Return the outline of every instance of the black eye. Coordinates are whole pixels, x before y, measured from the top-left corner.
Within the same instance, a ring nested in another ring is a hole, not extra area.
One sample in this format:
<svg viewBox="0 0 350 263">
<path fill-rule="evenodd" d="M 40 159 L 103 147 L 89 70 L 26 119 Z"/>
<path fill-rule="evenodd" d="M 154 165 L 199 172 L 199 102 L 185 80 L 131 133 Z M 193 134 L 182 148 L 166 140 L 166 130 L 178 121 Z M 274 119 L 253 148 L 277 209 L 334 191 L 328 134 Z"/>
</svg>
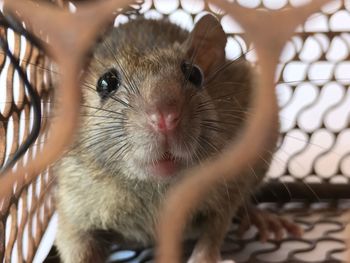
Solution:
<svg viewBox="0 0 350 263">
<path fill-rule="evenodd" d="M 187 79 L 193 84 L 197 87 L 200 88 L 203 86 L 204 78 L 204 76 L 202 71 L 198 66 L 185 61 L 185 62 L 182 63 L 181 68 L 182 71 L 185 76 L 186 80 Z"/>
<path fill-rule="evenodd" d="M 110 69 L 99 78 L 96 89 L 100 97 L 103 99 L 107 98 L 111 93 L 115 91 L 120 87 L 121 83 L 121 78 L 119 72 L 115 69 Z"/>
</svg>

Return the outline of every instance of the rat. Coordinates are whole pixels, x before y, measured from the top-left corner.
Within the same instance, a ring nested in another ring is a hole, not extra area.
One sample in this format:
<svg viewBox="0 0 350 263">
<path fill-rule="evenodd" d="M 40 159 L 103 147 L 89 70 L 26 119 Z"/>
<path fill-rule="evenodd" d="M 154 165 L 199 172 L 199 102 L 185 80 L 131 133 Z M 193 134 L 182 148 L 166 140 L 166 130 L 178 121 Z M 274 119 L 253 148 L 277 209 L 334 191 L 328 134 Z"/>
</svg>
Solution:
<svg viewBox="0 0 350 263">
<path fill-rule="evenodd" d="M 250 64 L 243 57 L 232 62 L 226 59 L 225 50 L 227 37 L 218 19 L 208 13 L 198 21 L 190 32 L 164 19 L 150 20 L 139 17 L 112 29 L 96 47 L 83 76 L 80 126 L 73 147 L 54 167 L 58 180 L 57 197 L 58 229 L 56 243 L 62 261 L 66 263 L 106 262 L 111 241 L 116 240 L 122 244 L 137 244 L 147 246 L 155 242 L 158 215 L 168 189 L 184 178 L 184 171 L 221 152 L 232 139 L 239 138 L 250 111 L 250 104 L 257 81 L 256 73 Z M 221 262 L 220 247 L 233 216 L 242 213 L 253 215 L 255 210 L 246 205 L 251 195 L 262 181 L 268 169 L 279 136 L 279 123 L 277 115 L 274 128 L 259 161 L 251 165 L 249 171 L 231 182 L 223 182 L 209 193 L 204 202 L 192 213 L 184 237 L 198 237 L 197 242 L 188 262 L 192 263 Z M 269 223 L 256 223 L 263 233 L 275 222 L 281 227 L 274 231 L 280 235 L 280 228 L 284 227 L 291 232 L 297 232 L 288 222 L 270 218 Z"/>
</svg>

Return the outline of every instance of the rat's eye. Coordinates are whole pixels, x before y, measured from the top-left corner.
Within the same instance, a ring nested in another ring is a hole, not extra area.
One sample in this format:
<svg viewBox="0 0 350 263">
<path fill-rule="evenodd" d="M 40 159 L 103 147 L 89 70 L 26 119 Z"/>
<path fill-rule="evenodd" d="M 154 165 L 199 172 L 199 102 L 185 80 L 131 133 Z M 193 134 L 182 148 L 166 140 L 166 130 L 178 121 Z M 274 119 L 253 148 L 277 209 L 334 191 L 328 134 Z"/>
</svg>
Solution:
<svg viewBox="0 0 350 263">
<path fill-rule="evenodd" d="M 185 61 L 185 62 L 182 63 L 181 68 L 181 69 L 184 74 L 186 79 L 187 79 L 193 84 L 197 87 L 200 88 L 203 86 L 204 78 L 204 76 L 202 71 L 198 66 Z"/>
<path fill-rule="evenodd" d="M 100 97 L 103 99 L 107 98 L 111 93 L 115 91 L 120 87 L 121 83 L 121 78 L 119 72 L 115 69 L 110 69 L 101 76 L 98 81 L 96 89 Z"/>
</svg>

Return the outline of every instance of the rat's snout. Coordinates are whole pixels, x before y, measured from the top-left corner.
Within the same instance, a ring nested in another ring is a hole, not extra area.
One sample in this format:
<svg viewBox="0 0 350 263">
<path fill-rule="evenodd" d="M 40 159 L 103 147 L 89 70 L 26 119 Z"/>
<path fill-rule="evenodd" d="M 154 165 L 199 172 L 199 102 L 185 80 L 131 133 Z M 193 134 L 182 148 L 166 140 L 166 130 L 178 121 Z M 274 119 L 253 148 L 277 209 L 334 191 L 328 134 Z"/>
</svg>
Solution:
<svg viewBox="0 0 350 263">
<path fill-rule="evenodd" d="M 149 80 L 149 89 L 145 89 L 142 97 L 143 101 L 141 102 L 144 107 L 146 115 L 145 123 L 156 133 L 160 133 L 167 135 L 173 132 L 180 126 L 183 114 L 182 113 L 185 106 L 185 96 L 184 91 L 181 85 L 179 85 L 178 81 L 167 81 L 168 78 L 160 80 L 157 78 Z"/>
<path fill-rule="evenodd" d="M 180 113 L 179 109 L 176 108 L 178 107 L 165 107 L 167 108 L 162 108 L 149 111 L 148 114 L 148 121 L 151 126 L 156 132 L 167 133 L 172 131 L 178 126 L 180 119 Z"/>
</svg>

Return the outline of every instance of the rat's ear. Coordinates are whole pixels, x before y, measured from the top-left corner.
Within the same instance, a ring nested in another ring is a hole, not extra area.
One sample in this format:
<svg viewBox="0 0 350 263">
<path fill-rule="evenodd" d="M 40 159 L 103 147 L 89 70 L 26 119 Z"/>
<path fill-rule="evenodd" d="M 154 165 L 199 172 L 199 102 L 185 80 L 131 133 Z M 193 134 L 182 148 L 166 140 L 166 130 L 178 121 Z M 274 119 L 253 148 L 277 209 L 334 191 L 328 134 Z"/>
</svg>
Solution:
<svg viewBox="0 0 350 263">
<path fill-rule="evenodd" d="M 227 38 L 225 33 L 219 21 L 212 15 L 209 14 L 202 17 L 196 24 L 194 28 L 189 37 L 185 43 L 187 50 L 187 54 L 189 59 L 194 61 L 194 64 L 200 66 L 206 76 L 211 71 L 216 68 L 225 61 L 225 49 Z"/>
</svg>

